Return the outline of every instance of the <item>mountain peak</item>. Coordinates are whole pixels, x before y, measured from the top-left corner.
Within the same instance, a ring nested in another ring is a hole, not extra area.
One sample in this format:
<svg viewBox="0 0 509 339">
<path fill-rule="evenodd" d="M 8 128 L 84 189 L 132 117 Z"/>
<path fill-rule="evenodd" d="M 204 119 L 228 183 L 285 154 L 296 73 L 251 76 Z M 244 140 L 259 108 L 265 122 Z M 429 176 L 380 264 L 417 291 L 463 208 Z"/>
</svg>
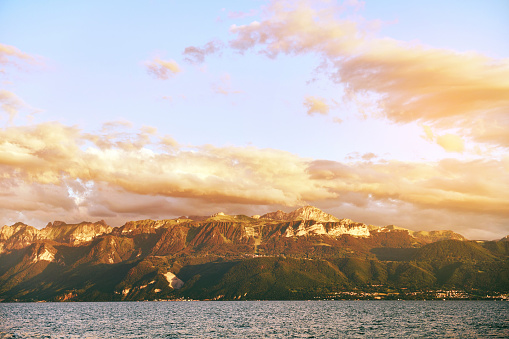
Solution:
<svg viewBox="0 0 509 339">
<path fill-rule="evenodd" d="M 62 221 L 58 221 L 59 220 L 51 222 L 50 222 L 45 226 L 49 228 L 54 227 L 66 226 L 67 225 L 66 222 Z"/>
<path fill-rule="evenodd" d="M 211 218 L 219 216 L 223 216 L 227 215 L 223 212 L 218 212 L 210 216 L 213 217 Z"/>
<path fill-rule="evenodd" d="M 340 220 L 332 215 L 326 213 L 319 209 L 313 206 L 305 206 L 300 208 L 299 208 L 290 213 L 286 213 L 280 210 L 270 213 L 263 215 L 262 218 L 269 219 L 287 221 L 308 220 L 312 220 L 320 222 L 336 222 Z"/>
</svg>

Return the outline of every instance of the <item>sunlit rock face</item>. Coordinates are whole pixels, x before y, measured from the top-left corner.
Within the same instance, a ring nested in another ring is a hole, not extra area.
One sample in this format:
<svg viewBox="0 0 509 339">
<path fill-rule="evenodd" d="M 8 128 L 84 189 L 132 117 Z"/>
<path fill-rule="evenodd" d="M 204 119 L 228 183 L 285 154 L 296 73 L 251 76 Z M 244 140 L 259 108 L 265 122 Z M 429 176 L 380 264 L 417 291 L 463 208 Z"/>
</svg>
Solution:
<svg viewBox="0 0 509 339">
<path fill-rule="evenodd" d="M 47 244 L 43 244 L 35 247 L 34 252 L 33 251 L 31 258 L 32 263 L 36 263 L 40 261 L 47 261 L 51 262 L 55 261 L 55 255 L 57 252 L 57 250 L 51 246 L 45 245 Z"/>
<path fill-rule="evenodd" d="M 326 213 L 315 207 L 311 206 L 306 206 L 289 213 L 286 213 L 280 210 L 263 215 L 261 218 L 268 219 L 287 221 L 306 220 L 313 220 L 319 222 L 336 222 L 340 220 L 332 215 Z"/>
<path fill-rule="evenodd" d="M 102 220 L 94 223 L 88 222 L 84 222 L 77 224 L 67 224 L 61 221 L 57 221 L 48 224 L 45 228 L 41 230 L 41 233 L 45 239 L 71 244 L 80 244 L 86 242 L 88 242 L 101 235 L 110 233 L 113 228 L 109 226 Z"/>
<path fill-rule="evenodd" d="M 24 248 L 37 241 L 49 240 L 67 244 L 78 245 L 88 242 L 101 235 L 110 233 L 114 229 L 107 225 L 103 220 L 95 223 L 85 222 L 78 224 L 67 224 L 61 221 L 56 221 L 52 223 L 51 222 L 44 228 L 40 230 L 22 223 L 17 223 L 11 226 L 5 226 L 0 229 L 0 253 L 7 251 Z"/>
<path fill-rule="evenodd" d="M 284 234 L 285 237 L 298 237 L 316 235 L 321 235 L 333 237 L 338 237 L 346 234 L 357 237 L 366 237 L 370 235 L 369 227 L 367 225 L 360 223 L 355 223 L 348 219 L 343 219 L 338 222 L 318 223 L 302 221 L 297 225 L 299 226 L 292 225 L 287 228 Z"/>
<path fill-rule="evenodd" d="M 44 237 L 39 230 L 31 226 L 26 225 L 22 223 L 17 223 L 11 226 L 3 226 L 0 230 L 0 253 L 11 250 L 20 249 L 26 247 L 35 242 L 44 239 Z"/>
<path fill-rule="evenodd" d="M 337 223 L 330 229 L 328 233 L 329 235 L 337 237 L 344 234 L 348 234 L 353 236 L 362 237 L 366 237 L 370 235 L 369 226 L 365 224 L 361 223 L 356 223 L 349 219 L 342 219 Z"/>
<path fill-rule="evenodd" d="M 152 234 L 156 233 L 158 229 L 164 228 L 168 228 L 185 222 L 190 220 L 185 217 L 179 217 L 181 218 L 173 219 L 154 220 L 148 219 L 144 220 L 130 221 L 126 222 L 123 226 L 113 229 L 113 233 L 117 235 L 129 235 L 134 236 L 140 234 Z"/>
<path fill-rule="evenodd" d="M 0 230 L 0 241 L 5 241 L 17 235 L 20 240 L 26 239 L 27 240 L 33 240 L 39 236 L 39 230 L 31 226 L 28 226 L 24 224 L 19 222 L 11 226 L 3 226 Z"/>
<path fill-rule="evenodd" d="M 180 289 L 184 284 L 185 283 L 176 276 L 176 275 L 171 272 L 168 272 L 164 274 L 165 277 L 168 282 L 169 286 L 173 288 L 174 289 Z"/>
</svg>

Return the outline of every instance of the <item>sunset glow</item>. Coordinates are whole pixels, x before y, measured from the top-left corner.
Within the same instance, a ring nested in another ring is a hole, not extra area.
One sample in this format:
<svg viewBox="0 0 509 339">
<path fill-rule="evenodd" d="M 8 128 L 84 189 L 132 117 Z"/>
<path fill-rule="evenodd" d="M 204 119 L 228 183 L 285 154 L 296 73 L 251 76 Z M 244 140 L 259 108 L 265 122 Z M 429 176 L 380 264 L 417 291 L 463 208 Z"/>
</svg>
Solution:
<svg viewBox="0 0 509 339">
<path fill-rule="evenodd" d="M 505 1 L 362 1 L 222 1 L 204 2 L 152 1 L 144 3 L 113 1 L 58 2 L 50 3 L 5 1 L 0 4 L 0 227 L 20 221 L 39 228 L 56 219 L 71 222 L 103 220 L 116 227 L 129 220 L 174 218 L 184 215 L 208 215 L 218 212 L 252 215 L 313 205 L 335 216 L 379 226 L 392 224 L 414 230 L 452 229 L 470 239 L 498 239 L 509 234 L 509 47 L 507 43 L 509 2 Z"/>
</svg>

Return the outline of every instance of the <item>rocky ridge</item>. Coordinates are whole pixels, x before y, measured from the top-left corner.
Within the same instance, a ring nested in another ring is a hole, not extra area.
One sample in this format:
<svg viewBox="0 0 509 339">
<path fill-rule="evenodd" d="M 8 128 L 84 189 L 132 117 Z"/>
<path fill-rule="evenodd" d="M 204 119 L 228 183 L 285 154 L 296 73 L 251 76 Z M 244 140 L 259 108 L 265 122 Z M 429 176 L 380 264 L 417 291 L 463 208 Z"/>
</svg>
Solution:
<svg viewBox="0 0 509 339">
<path fill-rule="evenodd" d="M 339 219 L 331 215 L 326 213 L 315 207 L 311 206 L 306 206 L 289 213 L 286 213 L 280 210 L 262 215 L 261 218 L 268 219 L 286 221 L 309 220 L 313 220 L 317 222 L 338 222 Z"/>
<path fill-rule="evenodd" d="M 88 222 L 84 222 L 77 224 L 67 224 L 61 221 L 49 222 L 46 227 L 40 230 L 34 227 L 18 222 L 11 226 L 3 226 L 0 230 L 0 253 L 7 251 L 26 247 L 33 243 L 40 241 L 53 241 L 66 244 L 77 245 L 88 242 L 104 234 L 110 234 L 114 229 L 102 220 L 94 223 Z"/>
<path fill-rule="evenodd" d="M 229 215 L 221 212 L 206 217 L 182 217 L 174 219 L 129 221 L 120 227 L 112 228 L 103 222 L 71 224 L 57 221 L 40 230 L 21 223 L 0 228 L 0 300 L 13 301 L 53 300 L 59 301 L 128 300 L 152 300 L 187 297 L 202 299 L 307 299 L 327 293 L 335 296 L 345 288 L 377 288 L 386 295 L 395 288 L 424 290 L 454 286 L 475 286 L 480 289 L 506 290 L 509 274 L 509 241 L 469 241 L 453 231 L 413 231 L 394 226 L 378 227 L 332 216 L 313 207 L 308 206 L 289 213 L 279 211 L 261 216 Z"/>
<path fill-rule="evenodd" d="M 130 221 L 120 227 L 110 227 L 102 220 L 94 223 L 88 222 L 82 222 L 78 224 L 67 224 L 61 221 L 50 222 L 46 227 L 40 230 L 34 227 L 20 223 L 0 228 L 0 253 L 16 249 L 24 248 L 35 242 L 51 240 L 55 242 L 73 245 L 85 244 L 101 236 L 110 234 L 116 236 L 135 236 L 141 234 L 156 234 L 159 229 L 164 229 L 164 239 L 170 239 L 173 247 L 182 249 L 185 242 L 182 237 L 187 237 L 190 229 L 201 229 L 190 243 L 195 246 L 204 243 L 212 243 L 219 244 L 233 241 L 244 243 L 254 242 L 259 243 L 267 238 L 267 232 L 273 237 L 277 235 L 286 238 L 294 238 L 314 236 L 323 236 L 336 239 L 344 235 L 367 238 L 380 233 L 402 232 L 424 243 L 450 239 L 461 240 L 466 240 L 463 236 L 451 231 L 412 231 L 392 225 L 379 227 L 356 222 L 349 219 L 339 219 L 312 206 L 306 206 L 287 213 L 280 210 L 260 216 L 250 217 L 239 215 L 230 215 L 220 212 L 207 217 L 182 217 L 175 219 Z M 158 248 L 168 247 L 170 245 L 158 242 Z M 233 230 L 231 223 L 236 225 Z M 234 239 L 230 238 L 235 235 Z"/>
</svg>

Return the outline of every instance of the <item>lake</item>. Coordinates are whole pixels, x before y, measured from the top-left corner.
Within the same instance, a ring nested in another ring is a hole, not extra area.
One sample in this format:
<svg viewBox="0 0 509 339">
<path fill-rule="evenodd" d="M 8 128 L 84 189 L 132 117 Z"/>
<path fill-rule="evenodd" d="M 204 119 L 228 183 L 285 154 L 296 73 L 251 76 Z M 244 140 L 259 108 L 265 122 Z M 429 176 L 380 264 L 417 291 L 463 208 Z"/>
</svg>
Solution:
<svg viewBox="0 0 509 339">
<path fill-rule="evenodd" d="M 0 303 L 0 338 L 343 338 L 399 338 L 403 337 L 464 338 L 509 337 L 509 302 L 503 301 L 229 301 L 173 301 L 169 302 L 117 302 L 63 303 Z"/>
</svg>

